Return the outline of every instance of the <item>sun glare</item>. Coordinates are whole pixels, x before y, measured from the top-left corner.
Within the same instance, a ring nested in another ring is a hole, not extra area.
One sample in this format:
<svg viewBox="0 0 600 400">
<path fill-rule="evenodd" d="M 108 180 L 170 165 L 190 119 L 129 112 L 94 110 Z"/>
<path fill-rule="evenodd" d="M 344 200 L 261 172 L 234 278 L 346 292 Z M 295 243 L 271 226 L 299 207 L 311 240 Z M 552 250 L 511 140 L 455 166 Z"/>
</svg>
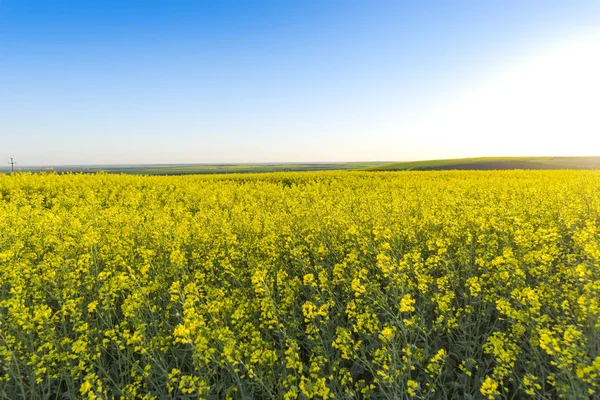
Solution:
<svg viewBox="0 0 600 400">
<path fill-rule="evenodd" d="M 476 84 L 466 87 L 463 93 L 452 101 L 423 116 L 405 129 L 419 138 L 439 138 L 435 144 L 441 154 L 459 143 L 461 148 L 454 156 L 489 155 L 594 155 L 600 147 L 600 119 L 598 109 L 600 98 L 600 34 L 566 41 L 550 49 L 496 70 Z"/>
</svg>

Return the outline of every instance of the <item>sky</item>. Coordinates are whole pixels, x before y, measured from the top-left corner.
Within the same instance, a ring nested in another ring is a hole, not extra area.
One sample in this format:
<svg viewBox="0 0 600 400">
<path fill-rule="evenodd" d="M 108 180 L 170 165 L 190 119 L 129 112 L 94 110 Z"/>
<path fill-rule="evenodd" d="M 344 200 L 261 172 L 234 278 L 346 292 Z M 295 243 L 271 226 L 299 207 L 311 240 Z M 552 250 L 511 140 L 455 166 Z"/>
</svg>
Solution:
<svg viewBox="0 0 600 400">
<path fill-rule="evenodd" d="M 511 0 L 497 1 L 303 0 L 240 1 L 135 0 L 57 1 L 0 0 L 0 159 L 14 158 L 21 165 L 291 162 L 344 161 L 403 161 L 461 157 L 542 155 L 549 156 L 600 155 L 600 1 Z"/>
</svg>

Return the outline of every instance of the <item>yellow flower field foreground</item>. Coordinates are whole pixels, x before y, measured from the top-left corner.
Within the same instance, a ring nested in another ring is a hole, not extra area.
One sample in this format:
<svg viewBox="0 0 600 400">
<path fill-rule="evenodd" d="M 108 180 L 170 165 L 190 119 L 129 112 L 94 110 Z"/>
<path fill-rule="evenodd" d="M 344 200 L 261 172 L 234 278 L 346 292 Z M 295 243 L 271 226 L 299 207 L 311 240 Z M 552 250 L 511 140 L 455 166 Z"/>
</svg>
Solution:
<svg viewBox="0 0 600 400">
<path fill-rule="evenodd" d="M 236 399 L 379 398 L 592 398 L 600 393 L 600 173 L 587 171 L 534 172 L 530 171 L 450 172 L 359 173 L 349 172 L 167 177 L 20 174 L 0 176 L 0 398 L 231 398 Z"/>
</svg>

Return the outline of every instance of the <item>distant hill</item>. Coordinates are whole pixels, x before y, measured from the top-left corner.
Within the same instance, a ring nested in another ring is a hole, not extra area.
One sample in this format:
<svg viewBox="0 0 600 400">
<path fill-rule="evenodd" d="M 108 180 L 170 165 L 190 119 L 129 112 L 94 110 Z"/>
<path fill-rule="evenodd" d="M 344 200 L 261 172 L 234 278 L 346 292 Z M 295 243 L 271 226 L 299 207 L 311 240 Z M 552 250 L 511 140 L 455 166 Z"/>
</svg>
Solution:
<svg viewBox="0 0 600 400">
<path fill-rule="evenodd" d="M 544 169 L 600 169 L 600 156 L 591 156 L 587 157 L 495 157 L 473 158 L 430 160 L 420 161 L 391 163 L 365 168 L 365 170 L 374 171 L 422 170 L 500 170 L 523 169 L 537 170 Z"/>
</svg>

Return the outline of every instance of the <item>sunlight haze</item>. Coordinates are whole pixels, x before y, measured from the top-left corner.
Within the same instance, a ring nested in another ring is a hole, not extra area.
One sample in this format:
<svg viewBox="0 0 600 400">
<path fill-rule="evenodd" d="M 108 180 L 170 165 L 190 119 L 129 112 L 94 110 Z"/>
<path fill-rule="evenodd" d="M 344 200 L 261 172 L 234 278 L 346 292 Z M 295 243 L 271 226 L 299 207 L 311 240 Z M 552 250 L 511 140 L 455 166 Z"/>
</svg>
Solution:
<svg viewBox="0 0 600 400">
<path fill-rule="evenodd" d="M 596 154 L 600 148 L 600 119 L 597 114 L 600 100 L 600 35 L 596 34 L 565 40 L 552 47 L 505 65 L 476 82 L 469 83 L 467 88 L 450 101 L 425 110 L 420 117 L 404 126 L 402 131 L 415 139 L 415 146 L 424 145 L 423 151 L 437 152 L 432 158 L 505 155 L 524 156 L 561 155 L 582 156 Z M 434 143 L 422 143 L 421 138 L 435 139 Z"/>
</svg>

